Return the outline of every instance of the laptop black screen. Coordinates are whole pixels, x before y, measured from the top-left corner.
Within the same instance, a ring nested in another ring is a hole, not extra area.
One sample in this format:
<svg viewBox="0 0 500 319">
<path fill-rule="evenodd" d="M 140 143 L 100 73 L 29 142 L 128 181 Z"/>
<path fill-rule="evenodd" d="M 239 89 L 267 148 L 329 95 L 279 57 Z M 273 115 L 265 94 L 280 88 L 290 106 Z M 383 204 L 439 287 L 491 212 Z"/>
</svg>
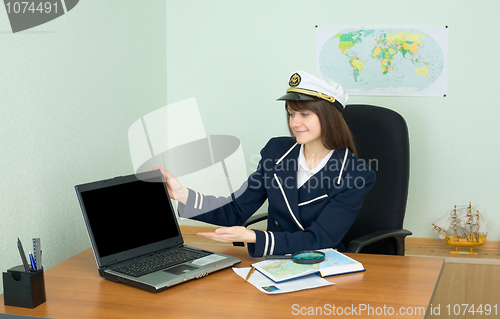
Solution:
<svg viewBox="0 0 500 319">
<path fill-rule="evenodd" d="M 144 246 L 181 236 L 177 225 L 168 194 L 163 182 L 150 182 L 139 180 L 130 176 L 131 181 L 117 184 L 114 179 L 107 181 L 110 185 L 106 187 L 106 182 L 102 181 L 98 188 L 87 190 L 83 186 L 80 191 L 81 201 L 87 217 L 87 222 L 91 229 L 96 248 L 101 258 L 127 251 Z"/>
</svg>

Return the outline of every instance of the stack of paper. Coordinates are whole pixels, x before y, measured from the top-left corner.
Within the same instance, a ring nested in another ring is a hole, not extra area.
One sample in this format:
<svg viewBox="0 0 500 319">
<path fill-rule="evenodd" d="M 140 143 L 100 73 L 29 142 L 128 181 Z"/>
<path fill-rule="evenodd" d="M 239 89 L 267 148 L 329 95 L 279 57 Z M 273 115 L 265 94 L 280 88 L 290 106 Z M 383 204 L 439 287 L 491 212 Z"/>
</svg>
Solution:
<svg viewBox="0 0 500 319">
<path fill-rule="evenodd" d="M 267 294 L 276 294 L 285 293 L 307 289 L 308 289 L 332 285 L 334 284 L 314 274 L 293 280 L 278 283 L 273 281 L 256 270 L 249 279 L 248 282 L 255 286 L 259 290 Z M 251 267 L 245 268 L 233 268 L 236 274 L 245 279 Z"/>
</svg>

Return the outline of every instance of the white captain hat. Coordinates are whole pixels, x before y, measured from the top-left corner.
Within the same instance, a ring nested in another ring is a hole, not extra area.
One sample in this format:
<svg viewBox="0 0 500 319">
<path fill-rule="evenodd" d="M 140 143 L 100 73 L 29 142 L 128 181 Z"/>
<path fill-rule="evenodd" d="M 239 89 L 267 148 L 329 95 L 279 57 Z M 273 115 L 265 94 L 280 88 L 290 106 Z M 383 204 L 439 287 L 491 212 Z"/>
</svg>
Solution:
<svg viewBox="0 0 500 319">
<path fill-rule="evenodd" d="M 344 89 L 336 82 L 322 75 L 316 74 L 312 74 L 302 70 L 298 70 L 291 74 L 289 78 L 289 87 L 286 92 L 286 94 L 276 100 L 325 100 L 331 103 L 341 111 L 344 109 L 347 103 L 348 96 Z"/>
</svg>

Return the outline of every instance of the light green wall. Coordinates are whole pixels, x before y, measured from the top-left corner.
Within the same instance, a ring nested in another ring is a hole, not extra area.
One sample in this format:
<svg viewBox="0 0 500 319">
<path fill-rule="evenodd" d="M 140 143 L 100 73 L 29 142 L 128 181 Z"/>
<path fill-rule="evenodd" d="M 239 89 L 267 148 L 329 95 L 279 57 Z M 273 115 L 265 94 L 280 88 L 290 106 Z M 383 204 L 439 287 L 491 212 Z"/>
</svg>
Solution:
<svg viewBox="0 0 500 319">
<path fill-rule="evenodd" d="M 312 0 L 265 0 L 245 1 L 223 0 L 201 1 L 193 0 L 175 1 L 167 1 L 167 71 L 168 103 L 195 96 L 208 134 L 229 134 L 241 138 L 249 173 L 256 168 L 255 161 L 251 161 L 270 137 L 287 134 L 282 102 L 275 101 L 287 88 L 288 75 L 297 68 L 315 72 L 315 26 L 449 26 L 448 94 L 447 98 L 417 97 L 381 97 L 351 96 L 349 103 L 364 103 L 382 106 L 395 110 L 404 116 L 409 126 L 411 143 L 411 177 L 405 227 L 413 232 L 414 237 L 437 237 L 430 225 L 455 205 L 467 205 L 469 201 L 484 214 L 489 223 L 489 240 L 500 240 L 500 217 L 498 213 L 499 171 L 497 163 L 499 154 L 496 137 L 500 135 L 498 97 L 498 78 L 496 74 L 500 61 L 497 56 L 500 46 L 491 36 L 500 25 L 497 14 L 500 10 L 500 2 L 491 0 L 474 2 L 462 0 L 378 1 Z"/>
<path fill-rule="evenodd" d="M 15 245 L 18 236 L 27 247 L 32 236 L 42 237 L 45 266 L 50 267 L 88 247 L 89 243 L 73 189 L 75 184 L 132 173 L 126 132 L 133 121 L 166 104 L 196 96 L 207 134 L 225 134 L 237 136 L 242 142 L 249 174 L 255 167 L 255 156 L 270 137 L 287 134 L 282 103 L 274 101 L 285 91 L 288 74 L 296 69 L 315 70 L 315 25 L 368 26 L 449 26 L 448 98 L 383 97 L 351 97 L 350 103 L 367 103 L 388 107 L 401 113 L 408 122 L 411 141 L 411 183 L 405 227 L 413 232 L 415 237 L 435 237 L 429 225 L 454 205 L 471 202 L 484 213 L 490 224 L 490 240 L 500 240 L 497 195 L 500 191 L 496 158 L 499 154 L 495 139 L 500 133 L 497 123 L 500 113 L 497 103 L 498 80 L 495 71 L 500 66 L 496 54 L 500 47 L 491 37 L 500 24 L 496 14 L 500 8 L 498 1 L 431 0 L 411 1 L 367 1 L 295 0 L 209 0 L 176 0 L 139 2 L 116 0 L 84 0 L 64 16 L 42 26 L 12 35 L 4 9 L 0 12 L 0 271 L 21 263 Z"/>
<path fill-rule="evenodd" d="M 19 236 L 26 251 L 31 250 L 31 237 L 41 237 L 45 268 L 50 267 L 89 247 L 89 241 L 74 190 L 76 184 L 133 173 L 128 146 L 127 131 L 130 125 L 141 116 L 166 104 L 166 5 L 164 1 L 149 1 L 147 6 L 138 2 L 116 0 L 110 1 L 84 0 L 63 16 L 36 28 L 13 34 L 2 4 L 0 11 L 0 269 L 4 271 L 21 263 L 16 243 Z"/>
</svg>

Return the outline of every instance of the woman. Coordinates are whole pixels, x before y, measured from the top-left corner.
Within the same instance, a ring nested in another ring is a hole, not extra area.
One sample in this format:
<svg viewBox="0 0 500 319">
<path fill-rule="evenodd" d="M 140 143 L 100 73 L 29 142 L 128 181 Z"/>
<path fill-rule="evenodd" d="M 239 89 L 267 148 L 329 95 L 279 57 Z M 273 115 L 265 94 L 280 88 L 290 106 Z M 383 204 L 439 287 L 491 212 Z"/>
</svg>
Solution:
<svg viewBox="0 0 500 319">
<path fill-rule="evenodd" d="M 348 97 L 340 85 L 325 77 L 299 70 L 290 76 L 288 93 L 277 100 L 285 100 L 289 129 L 292 137 L 272 138 L 261 151 L 261 159 L 257 168 L 240 189 L 227 198 L 218 198 L 201 194 L 182 186 L 174 175 L 162 169 L 171 198 L 179 201 L 178 209 L 180 216 L 228 227 L 218 228 L 214 232 L 198 233 L 198 235 L 225 242 L 246 242 L 249 253 L 253 258 L 276 254 L 280 255 L 304 250 L 330 248 L 343 249 L 341 241 L 355 220 L 365 196 L 375 182 L 375 173 L 361 160 L 357 158 L 352 136 L 341 114 Z M 268 220 L 267 231 L 250 230 L 240 226 L 268 199 Z"/>
</svg>

